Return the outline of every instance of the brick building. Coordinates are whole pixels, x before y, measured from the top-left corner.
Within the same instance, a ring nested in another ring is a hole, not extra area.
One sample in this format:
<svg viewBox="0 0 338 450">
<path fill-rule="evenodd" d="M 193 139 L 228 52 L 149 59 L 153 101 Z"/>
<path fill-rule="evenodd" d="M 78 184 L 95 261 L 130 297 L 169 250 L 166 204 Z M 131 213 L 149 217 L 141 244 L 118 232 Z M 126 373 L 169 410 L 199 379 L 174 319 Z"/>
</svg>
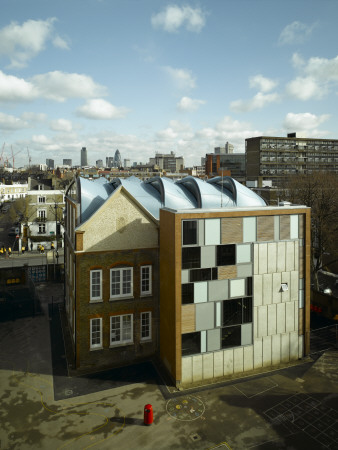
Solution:
<svg viewBox="0 0 338 450">
<path fill-rule="evenodd" d="M 270 207 L 256 194 L 229 177 L 217 177 L 206 182 L 189 176 L 177 181 L 159 177 L 143 182 L 133 177 L 108 181 L 101 179 L 93 181 L 77 178 L 67 192 L 66 205 L 65 262 L 66 266 L 66 307 L 73 338 L 77 368 L 90 370 L 127 364 L 158 357 L 176 385 L 187 385 L 235 374 L 247 373 L 260 367 L 271 367 L 303 357 L 309 352 L 310 256 L 310 209 L 302 206 Z"/>
</svg>

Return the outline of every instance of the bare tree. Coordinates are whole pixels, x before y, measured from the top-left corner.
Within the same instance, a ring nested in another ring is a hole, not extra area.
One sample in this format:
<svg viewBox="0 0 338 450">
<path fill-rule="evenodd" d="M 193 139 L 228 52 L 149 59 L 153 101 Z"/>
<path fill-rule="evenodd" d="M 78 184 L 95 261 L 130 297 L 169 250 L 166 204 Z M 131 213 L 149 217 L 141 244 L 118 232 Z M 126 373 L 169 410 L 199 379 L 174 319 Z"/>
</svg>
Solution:
<svg viewBox="0 0 338 450">
<path fill-rule="evenodd" d="M 334 267 L 338 260 L 338 241 L 337 237 L 338 225 L 338 201 L 337 197 L 338 189 L 338 175 L 333 172 L 313 172 L 315 173 L 298 175 L 288 178 L 284 190 L 284 196 L 293 203 L 298 204 L 302 204 L 311 207 L 311 244 L 312 250 L 311 265 L 312 277 L 315 289 L 318 290 L 318 272 L 329 267 Z"/>
</svg>

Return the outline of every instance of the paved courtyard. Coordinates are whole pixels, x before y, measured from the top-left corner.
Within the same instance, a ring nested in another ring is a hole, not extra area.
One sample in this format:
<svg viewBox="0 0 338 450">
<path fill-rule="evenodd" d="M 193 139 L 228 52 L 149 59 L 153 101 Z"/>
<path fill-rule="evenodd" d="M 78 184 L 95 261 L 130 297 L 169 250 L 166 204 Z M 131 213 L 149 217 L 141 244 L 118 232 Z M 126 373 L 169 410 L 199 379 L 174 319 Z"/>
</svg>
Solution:
<svg viewBox="0 0 338 450">
<path fill-rule="evenodd" d="M 38 287 L 42 314 L 2 322 L 0 329 L 1 346 L 0 353 L 0 409 L 1 425 L 0 434 L 1 448 L 14 449 L 84 449 L 89 448 L 106 449 L 116 448 L 125 449 L 209 449 L 216 448 L 249 449 L 338 449 L 338 351 L 332 350 L 319 354 L 316 360 L 310 358 L 290 368 L 208 386 L 180 392 L 168 387 L 150 362 L 126 369 L 114 370 L 88 376 L 69 377 L 57 303 L 62 303 L 62 286 L 42 284 Z M 146 403 L 151 403 L 154 411 L 154 423 L 150 426 L 143 425 L 143 410 Z"/>
</svg>

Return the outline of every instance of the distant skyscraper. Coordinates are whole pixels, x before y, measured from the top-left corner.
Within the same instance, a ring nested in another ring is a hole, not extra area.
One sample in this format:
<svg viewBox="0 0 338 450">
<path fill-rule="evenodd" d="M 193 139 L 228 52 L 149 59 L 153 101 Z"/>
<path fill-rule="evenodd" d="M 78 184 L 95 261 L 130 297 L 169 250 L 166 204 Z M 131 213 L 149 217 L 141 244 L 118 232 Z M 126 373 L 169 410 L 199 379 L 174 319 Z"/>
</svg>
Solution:
<svg viewBox="0 0 338 450">
<path fill-rule="evenodd" d="M 124 159 L 124 168 L 129 167 L 130 167 L 130 159 Z"/>
<path fill-rule="evenodd" d="M 46 159 L 46 164 L 48 169 L 54 169 L 54 160 L 52 159 Z"/>
<path fill-rule="evenodd" d="M 114 156 L 114 167 L 120 167 L 122 166 L 122 162 L 120 153 L 118 149 L 117 149 Z"/>
<path fill-rule="evenodd" d="M 96 167 L 100 167 L 99 168 L 103 167 L 103 161 L 104 160 L 100 159 L 96 161 Z"/>
<path fill-rule="evenodd" d="M 82 147 L 81 152 L 81 167 L 86 166 L 88 165 L 87 156 L 87 151 L 86 147 Z"/>
<path fill-rule="evenodd" d="M 66 166 L 66 165 L 68 166 L 72 166 L 72 159 L 63 159 L 63 165 Z"/>
<path fill-rule="evenodd" d="M 106 157 L 106 167 L 108 168 L 112 168 L 114 165 L 114 157 Z"/>
</svg>

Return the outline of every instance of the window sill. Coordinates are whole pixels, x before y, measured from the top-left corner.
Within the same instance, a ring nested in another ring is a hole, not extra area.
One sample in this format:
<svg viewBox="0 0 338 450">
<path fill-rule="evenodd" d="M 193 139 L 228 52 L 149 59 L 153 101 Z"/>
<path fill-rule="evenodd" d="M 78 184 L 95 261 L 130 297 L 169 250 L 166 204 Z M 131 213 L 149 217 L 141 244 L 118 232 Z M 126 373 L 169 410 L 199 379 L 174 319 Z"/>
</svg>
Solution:
<svg viewBox="0 0 338 450">
<path fill-rule="evenodd" d="M 90 299 L 89 303 L 103 303 L 103 299 Z"/>
<path fill-rule="evenodd" d="M 150 293 L 142 293 L 140 294 L 140 298 L 149 297 L 151 297 L 153 295 L 152 292 L 148 292 Z"/>
<path fill-rule="evenodd" d="M 126 342 L 124 343 L 124 342 L 122 343 L 110 344 L 109 348 L 111 349 L 119 347 L 125 347 L 131 345 L 135 344 L 133 343 L 135 342 Z"/>
<path fill-rule="evenodd" d="M 140 339 L 140 343 L 147 343 L 152 342 L 152 338 L 143 338 L 145 339 Z"/>
<path fill-rule="evenodd" d="M 110 297 L 109 301 L 128 300 L 130 300 L 134 299 L 134 296 L 129 296 L 129 295 L 127 296 L 122 296 Z"/>
<path fill-rule="evenodd" d="M 103 349 L 102 345 L 101 347 L 90 348 L 90 351 L 94 351 L 103 350 Z"/>
</svg>

